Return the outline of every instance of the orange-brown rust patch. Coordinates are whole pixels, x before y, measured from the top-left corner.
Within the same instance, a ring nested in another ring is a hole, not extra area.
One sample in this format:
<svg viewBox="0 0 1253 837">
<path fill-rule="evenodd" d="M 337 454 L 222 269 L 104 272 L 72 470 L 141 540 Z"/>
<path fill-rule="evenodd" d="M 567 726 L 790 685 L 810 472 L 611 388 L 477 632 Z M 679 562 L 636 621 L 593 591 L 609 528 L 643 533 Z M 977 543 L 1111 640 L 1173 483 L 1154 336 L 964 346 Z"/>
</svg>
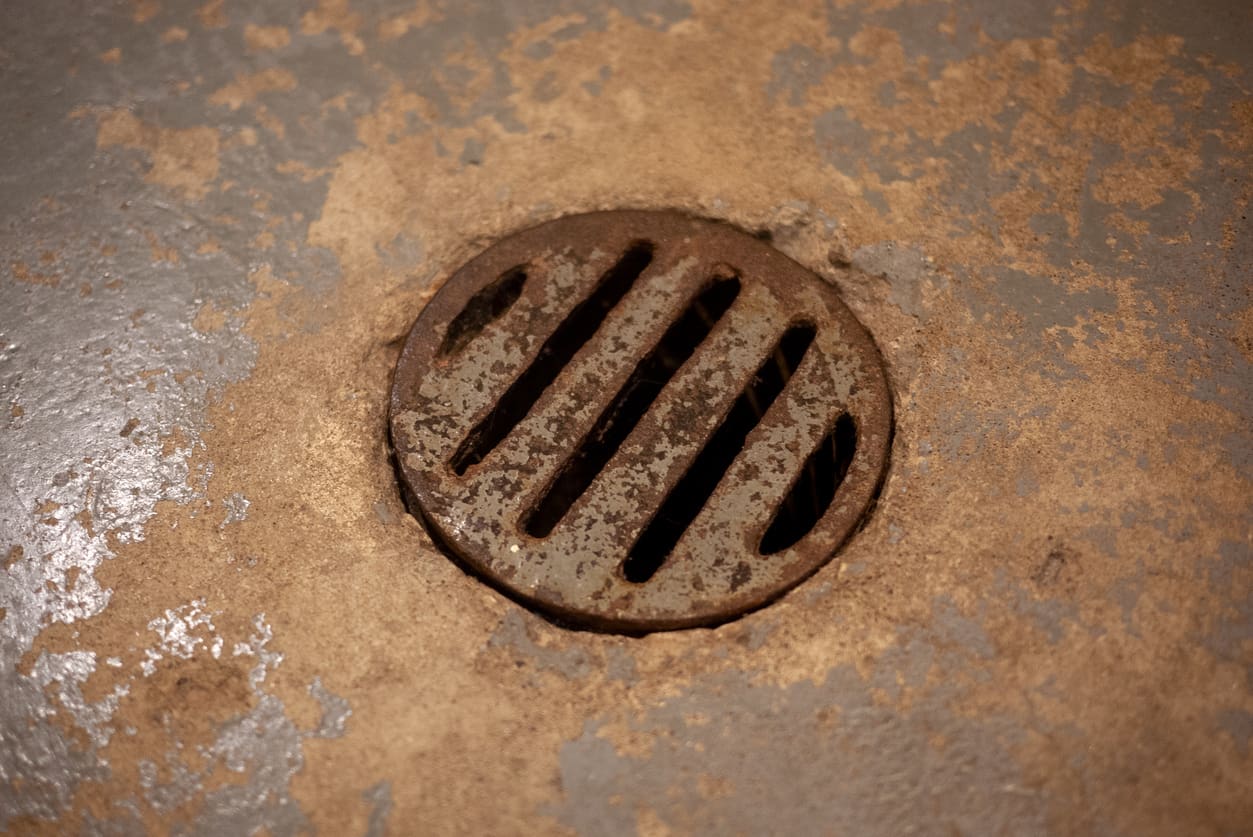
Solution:
<svg viewBox="0 0 1253 837">
<path fill-rule="evenodd" d="M 148 155 L 152 165 L 144 179 L 175 190 L 192 199 L 202 198 L 218 175 L 219 166 L 219 133 L 213 128 L 205 126 L 182 129 L 168 129 L 143 122 L 127 110 L 117 109 L 97 113 L 97 144 L 101 149 L 116 146 L 141 150 Z"/>
<path fill-rule="evenodd" d="M 1092 44 L 1076 62 L 1078 66 L 1091 73 L 1109 78 L 1144 91 L 1152 87 L 1170 68 L 1170 58 L 1178 55 L 1183 45 L 1183 39 L 1177 36 L 1141 37 L 1121 47 L 1114 47 L 1109 35 L 1101 34 L 1096 36 Z"/>
<path fill-rule="evenodd" d="M 224 0 L 209 0 L 197 10 L 196 15 L 201 24 L 207 28 L 220 28 L 226 26 L 228 22 L 224 9 L 225 4 Z"/>
<path fill-rule="evenodd" d="M 211 104 L 229 107 L 232 111 L 237 110 L 245 104 L 254 101 L 259 94 L 272 91 L 287 92 L 293 90 L 298 85 L 295 76 L 289 71 L 283 68 L 273 67 L 248 75 L 238 75 L 233 82 L 221 88 L 212 94 L 209 99 Z"/>
<path fill-rule="evenodd" d="M 393 40 L 403 35 L 412 29 L 418 29 L 430 22 L 442 20 L 446 16 L 447 10 L 442 0 L 417 0 L 413 9 L 405 13 L 391 17 L 379 23 L 378 28 L 379 38 L 384 41 Z"/>
<path fill-rule="evenodd" d="M 150 254 L 153 262 L 164 262 L 176 264 L 181 260 L 180 254 L 176 248 L 166 246 L 161 242 L 156 233 L 150 230 L 144 230 L 144 236 L 149 246 Z"/>
<path fill-rule="evenodd" d="M 341 41 L 351 55 L 361 55 L 364 51 L 364 44 L 357 34 L 361 24 L 361 15 L 351 11 L 348 0 L 318 0 L 317 6 L 304 14 L 301 20 L 301 33 L 308 35 L 316 35 L 331 30 L 339 31 Z"/>
<path fill-rule="evenodd" d="M 285 125 L 278 117 L 273 114 L 263 105 L 258 104 L 255 109 L 254 115 L 258 124 L 278 138 L 281 139 L 285 137 Z"/>
<path fill-rule="evenodd" d="M 447 51 L 433 72 L 455 107 L 466 110 L 482 99 L 494 81 L 489 60 L 476 43 L 467 39 L 454 48 Z"/>
<path fill-rule="evenodd" d="M 296 160 L 289 160 L 278 164 L 275 168 L 278 173 L 294 175 L 299 178 L 302 182 L 308 182 L 324 176 L 328 173 L 326 170 L 312 168 L 302 161 Z"/>
<path fill-rule="evenodd" d="M 143 24 L 155 17 L 161 10 L 161 5 L 160 0 L 131 0 L 132 12 L 132 20 L 138 24 Z"/>
<path fill-rule="evenodd" d="M 1244 309 L 1235 320 L 1233 332 L 1233 339 L 1248 361 L 1253 362 L 1253 305 Z"/>
<path fill-rule="evenodd" d="M 28 264 L 22 261 L 14 261 L 11 266 L 11 275 L 17 281 L 26 284 L 56 287 L 60 285 L 60 276 L 52 273 L 43 273 L 32 270 Z"/>
<path fill-rule="evenodd" d="M 1232 148 L 1248 148 L 1253 147 L 1253 99 L 1248 99 L 1232 104 L 1233 120 L 1237 128 L 1234 136 L 1227 139 Z"/>
<path fill-rule="evenodd" d="M 290 43 L 290 31 L 284 26 L 262 26 L 250 23 L 245 26 L 244 33 L 245 42 L 250 50 L 255 51 L 273 50 L 285 47 Z"/>
</svg>

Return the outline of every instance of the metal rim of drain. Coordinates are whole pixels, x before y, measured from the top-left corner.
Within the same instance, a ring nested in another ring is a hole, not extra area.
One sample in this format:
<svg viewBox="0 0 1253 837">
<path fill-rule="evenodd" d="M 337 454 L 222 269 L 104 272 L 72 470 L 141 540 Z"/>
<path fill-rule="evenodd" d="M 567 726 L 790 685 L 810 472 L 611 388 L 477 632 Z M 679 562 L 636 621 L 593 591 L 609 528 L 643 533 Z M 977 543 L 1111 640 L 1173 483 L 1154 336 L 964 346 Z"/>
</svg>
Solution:
<svg viewBox="0 0 1253 837">
<path fill-rule="evenodd" d="M 855 529 L 873 502 L 885 470 L 892 431 L 891 399 L 881 356 L 871 337 L 827 283 L 766 243 L 728 225 L 671 212 L 630 210 L 567 216 L 503 238 L 460 268 L 421 311 L 408 336 L 393 378 L 390 426 L 399 474 L 411 506 L 443 546 L 488 582 L 555 619 L 587 628 L 635 633 L 718 624 L 773 601 L 826 563 Z"/>
</svg>

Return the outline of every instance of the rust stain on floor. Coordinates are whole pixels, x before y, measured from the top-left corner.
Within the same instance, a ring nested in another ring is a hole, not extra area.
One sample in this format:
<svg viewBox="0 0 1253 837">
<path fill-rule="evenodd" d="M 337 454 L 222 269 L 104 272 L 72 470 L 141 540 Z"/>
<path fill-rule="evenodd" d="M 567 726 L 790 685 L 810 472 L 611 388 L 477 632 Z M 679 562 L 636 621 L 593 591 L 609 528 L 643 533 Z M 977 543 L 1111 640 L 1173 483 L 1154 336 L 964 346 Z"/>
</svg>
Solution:
<svg viewBox="0 0 1253 837">
<path fill-rule="evenodd" d="M 1253 172 L 1253 17 L 1239 5 L 850 3 L 746 4 L 707 2 L 323 3 L 142 3 L 77 19 L 52 6 L 20 10 L 2 38 L 6 157 L 1 167 L 0 394 L 3 399 L 0 620 L 0 826 L 16 832 L 297 833 L 894 833 L 1235 833 L 1253 819 L 1253 568 L 1250 547 L 1253 238 L 1247 218 Z M 833 561 L 775 605 L 719 628 L 632 638 L 565 631 L 483 586 L 439 554 L 400 500 L 386 442 L 386 398 L 400 343 L 423 304 L 456 267 L 498 236 L 564 214 L 616 207 L 677 208 L 769 234 L 775 246 L 832 283 L 883 348 L 898 410 L 892 464 L 873 518 Z"/>
</svg>

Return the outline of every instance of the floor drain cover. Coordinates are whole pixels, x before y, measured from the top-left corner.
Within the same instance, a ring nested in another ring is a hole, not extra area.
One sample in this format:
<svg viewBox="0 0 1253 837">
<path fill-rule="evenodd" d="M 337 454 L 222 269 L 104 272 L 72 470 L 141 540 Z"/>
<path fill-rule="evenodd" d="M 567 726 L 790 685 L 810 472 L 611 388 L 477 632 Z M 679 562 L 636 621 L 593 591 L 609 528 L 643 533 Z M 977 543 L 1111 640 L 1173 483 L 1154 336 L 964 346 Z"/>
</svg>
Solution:
<svg viewBox="0 0 1253 837">
<path fill-rule="evenodd" d="M 871 338 L 827 284 L 767 244 L 727 226 L 674 213 L 626 211 L 569 216 L 508 237 L 463 266 L 434 297 L 413 326 L 397 368 L 392 395 L 391 430 L 401 476 L 413 505 L 447 548 L 497 587 L 558 618 L 601 629 L 638 632 L 718 623 L 766 603 L 809 575 L 830 558 L 868 509 L 883 474 L 890 440 L 891 402 L 880 355 Z"/>
</svg>

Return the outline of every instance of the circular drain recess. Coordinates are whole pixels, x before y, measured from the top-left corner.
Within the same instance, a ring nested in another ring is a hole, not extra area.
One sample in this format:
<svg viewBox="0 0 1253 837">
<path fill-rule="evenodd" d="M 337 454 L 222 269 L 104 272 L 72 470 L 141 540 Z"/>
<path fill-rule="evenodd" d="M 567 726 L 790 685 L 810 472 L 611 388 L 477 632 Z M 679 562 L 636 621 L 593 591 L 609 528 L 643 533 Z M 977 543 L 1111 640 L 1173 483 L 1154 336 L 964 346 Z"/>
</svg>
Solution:
<svg viewBox="0 0 1253 837">
<path fill-rule="evenodd" d="M 395 372 L 390 417 L 393 445 L 408 499 L 447 549 L 497 587 L 558 619 L 604 630 L 639 632 L 714 624 L 760 606 L 800 582 L 828 560 L 867 512 L 884 472 L 891 432 L 891 403 L 880 353 L 867 332 L 826 283 L 759 239 L 721 224 L 667 212 L 617 211 L 566 217 L 505 238 L 463 266 L 437 293 L 413 325 Z"/>
</svg>

